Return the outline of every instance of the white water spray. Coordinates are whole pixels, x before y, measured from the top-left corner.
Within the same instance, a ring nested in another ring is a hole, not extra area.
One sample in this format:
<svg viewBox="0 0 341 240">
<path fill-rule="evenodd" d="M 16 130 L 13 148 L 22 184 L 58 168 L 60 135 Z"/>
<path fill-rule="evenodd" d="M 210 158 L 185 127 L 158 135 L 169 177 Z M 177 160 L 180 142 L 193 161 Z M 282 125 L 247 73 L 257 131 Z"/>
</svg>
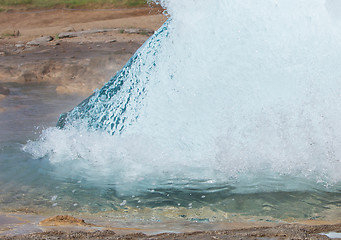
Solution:
<svg viewBox="0 0 341 240">
<path fill-rule="evenodd" d="M 47 129 L 38 141 L 28 143 L 24 148 L 38 158 L 47 156 L 50 162 L 68 175 L 68 169 L 73 168 L 71 176 L 82 176 L 96 183 L 113 184 L 118 191 L 126 193 L 141 192 L 155 188 L 201 185 L 205 188 L 211 184 L 226 184 L 236 187 L 236 192 L 314 189 L 318 184 L 339 186 L 341 179 L 341 67 L 341 39 L 337 3 L 331 0 L 287 0 L 283 1 L 269 0 L 256 1 L 251 0 L 189 1 L 161 1 L 172 19 L 142 47 L 123 70 L 103 88 L 70 113 L 64 129 Z"/>
</svg>

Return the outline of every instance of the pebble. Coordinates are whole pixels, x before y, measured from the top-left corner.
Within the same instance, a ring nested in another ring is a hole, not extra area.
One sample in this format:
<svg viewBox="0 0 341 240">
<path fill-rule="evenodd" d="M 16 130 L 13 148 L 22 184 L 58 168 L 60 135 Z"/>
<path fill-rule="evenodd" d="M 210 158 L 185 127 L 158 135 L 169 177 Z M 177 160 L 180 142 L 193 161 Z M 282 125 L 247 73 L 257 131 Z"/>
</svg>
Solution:
<svg viewBox="0 0 341 240">
<path fill-rule="evenodd" d="M 48 43 L 49 42 L 53 40 L 53 37 L 49 36 L 44 36 L 40 37 L 29 42 L 28 41 L 26 45 L 31 46 L 37 46 Z"/>
<path fill-rule="evenodd" d="M 115 39 L 111 40 L 105 42 L 107 43 L 113 43 L 118 41 Z"/>
<path fill-rule="evenodd" d="M 20 48 L 26 47 L 25 46 L 25 44 L 15 44 L 15 47 Z"/>
</svg>

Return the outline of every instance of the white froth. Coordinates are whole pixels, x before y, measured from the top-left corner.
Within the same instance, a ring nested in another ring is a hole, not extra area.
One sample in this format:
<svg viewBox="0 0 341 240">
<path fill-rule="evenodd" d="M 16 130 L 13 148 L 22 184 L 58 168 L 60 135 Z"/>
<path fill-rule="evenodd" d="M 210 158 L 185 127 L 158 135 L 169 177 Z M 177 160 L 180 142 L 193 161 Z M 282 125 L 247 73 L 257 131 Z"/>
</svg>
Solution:
<svg viewBox="0 0 341 240">
<path fill-rule="evenodd" d="M 126 117 L 133 119 L 137 110 L 139 114 L 138 120 L 119 134 L 112 136 L 100 130 L 96 131 L 83 128 L 47 129 L 38 141 L 28 143 L 24 148 L 36 157 L 48 156 L 50 162 L 59 166 L 64 164 L 65 172 L 71 164 L 76 170 L 71 174 L 80 174 L 95 182 L 115 185 L 118 191 L 134 193 L 165 185 L 201 181 L 208 183 L 227 183 L 241 187 L 251 185 L 255 179 L 265 186 L 253 191 L 297 189 L 306 188 L 287 179 L 299 177 L 310 183 L 341 184 L 341 122 L 341 58 L 340 33 L 332 1 L 312 0 L 288 0 L 284 1 L 268 0 L 222 0 L 213 2 L 205 0 L 160 1 L 172 18 L 168 26 L 169 36 L 162 41 L 154 60 L 156 69 L 138 69 L 142 78 L 149 78 L 145 81 L 146 94 L 141 105 L 126 113 Z M 271 185 L 273 178 L 281 182 L 282 189 Z"/>
</svg>

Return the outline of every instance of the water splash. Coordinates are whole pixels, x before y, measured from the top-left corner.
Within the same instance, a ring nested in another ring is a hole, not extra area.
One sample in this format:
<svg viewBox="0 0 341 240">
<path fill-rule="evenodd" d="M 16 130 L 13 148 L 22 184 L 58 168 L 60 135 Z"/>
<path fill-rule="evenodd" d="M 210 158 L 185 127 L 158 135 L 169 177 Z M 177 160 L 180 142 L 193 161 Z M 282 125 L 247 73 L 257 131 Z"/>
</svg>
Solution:
<svg viewBox="0 0 341 240">
<path fill-rule="evenodd" d="M 339 120 L 341 112 L 341 55 L 339 23 L 332 0 L 325 2 L 321 0 L 289 0 L 285 1 L 265 0 L 257 3 L 251 0 L 210 1 L 160 1 L 166 8 L 171 17 L 137 52 L 122 70 L 103 87 L 70 112 L 62 116 L 58 124 L 62 129 L 51 128 L 44 131 L 40 140 L 28 143 L 24 148 L 37 158 L 46 157 L 65 175 L 82 176 L 97 184 L 114 186 L 117 191 L 126 194 L 141 193 L 155 189 L 208 189 L 212 186 L 231 186 L 235 193 L 299 190 L 312 190 L 319 188 L 339 189 L 341 179 L 341 125 Z"/>
</svg>

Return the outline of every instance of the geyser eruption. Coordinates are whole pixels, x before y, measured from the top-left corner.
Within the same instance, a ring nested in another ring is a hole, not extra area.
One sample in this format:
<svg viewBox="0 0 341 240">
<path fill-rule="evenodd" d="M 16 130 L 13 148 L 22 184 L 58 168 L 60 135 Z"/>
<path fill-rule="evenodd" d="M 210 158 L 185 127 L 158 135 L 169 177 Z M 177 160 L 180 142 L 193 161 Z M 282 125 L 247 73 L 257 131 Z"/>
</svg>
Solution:
<svg viewBox="0 0 341 240">
<path fill-rule="evenodd" d="M 51 128 L 44 131 L 39 141 L 28 143 L 24 148 L 38 158 L 45 157 L 59 170 L 72 177 L 82 176 L 96 184 L 114 186 L 115 190 L 124 194 L 140 193 L 154 189 L 208 189 L 214 186 L 224 189 L 228 186 L 236 193 L 271 191 L 310 190 L 327 187 L 331 190 L 339 188 L 341 179 L 341 87 L 341 53 L 339 21 L 335 16 L 333 1 L 311 0 L 266 0 L 176 1 L 161 1 L 171 17 L 137 52 L 122 70 L 103 87 L 70 112 L 62 116 L 58 124 L 61 129 Z"/>
</svg>

